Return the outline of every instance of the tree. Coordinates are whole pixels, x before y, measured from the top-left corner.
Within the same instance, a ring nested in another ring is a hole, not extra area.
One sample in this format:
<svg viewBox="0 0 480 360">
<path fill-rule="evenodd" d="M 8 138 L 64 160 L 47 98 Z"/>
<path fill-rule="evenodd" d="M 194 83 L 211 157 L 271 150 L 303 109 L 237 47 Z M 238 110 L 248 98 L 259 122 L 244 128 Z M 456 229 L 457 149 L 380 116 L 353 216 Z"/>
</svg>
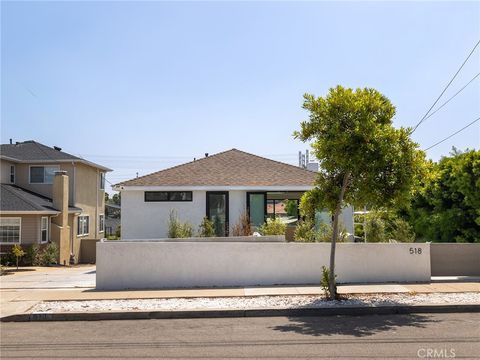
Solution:
<svg viewBox="0 0 480 360">
<path fill-rule="evenodd" d="M 19 263 L 19 258 L 23 257 L 25 254 L 25 253 L 21 246 L 16 244 L 12 247 L 12 254 L 15 256 L 16 260 L 16 268 L 18 271 Z"/>
<path fill-rule="evenodd" d="M 296 200 L 284 200 L 284 208 L 288 216 L 297 216 L 298 214 L 298 204 Z"/>
<path fill-rule="evenodd" d="M 331 299 L 336 297 L 335 268 L 335 252 L 339 229 L 339 215 L 345 204 L 360 206 L 368 205 L 369 208 L 384 207 L 407 203 L 414 183 L 423 163 L 424 153 L 418 150 L 418 145 L 409 139 L 410 129 L 401 128 L 397 129 L 392 126 L 392 119 L 395 114 L 395 108 L 386 97 L 374 89 L 367 88 L 354 90 L 339 86 L 331 89 L 325 97 L 315 97 L 309 94 L 304 95 L 303 108 L 309 111 L 309 120 L 301 123 L 301 130 L 294 133 L 294 137 L 304 141 L 312 141 L 313 154 L 318 158 L 320 169 L 313 189 L 304 196 L 314 202 L 309 206 L 302 204 L 305 209 L 328 209 L 333 215 L 333 223 L 329 273 L 329 295 Z"/>
<path fill-rule="evenodd" d="M 108 203 L 109 199 L 109 195 L 106 191 L 104 194 L 105 203 Z"/>
<path fill-rule="evenodd" d="M 113 195 L 112 198 L 113 203 L 117 205 L 121 205 L 121 193 L 117 193 Z"/>
<path fill-rule="evenodd" d="M 442 242 L 480 242 L 480 150 L 469 150 L 461 152 L 454 148 L 450 156 L 444 157 L 437 163 L 430 162 L 428 175 L 424 178 L 420 187 L 415 193 L 407 214 L 408 220 L 413 227 L 417 236 L 424 240 Z"/>
</svg>

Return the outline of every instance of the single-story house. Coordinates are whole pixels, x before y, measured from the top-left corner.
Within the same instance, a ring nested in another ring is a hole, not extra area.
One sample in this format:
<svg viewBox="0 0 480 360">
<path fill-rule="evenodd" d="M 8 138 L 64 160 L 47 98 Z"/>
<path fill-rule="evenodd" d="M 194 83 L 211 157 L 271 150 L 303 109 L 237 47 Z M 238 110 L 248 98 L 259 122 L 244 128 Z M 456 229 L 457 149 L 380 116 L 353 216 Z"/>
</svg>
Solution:
<svg viewBox="0 0 480 360">
<path fill-rule="evenodd" d="M 239 220 L 242 214 L 248 214 L 252 227 L 260 227 L 267 219 L 280 216 L 286 222 L 294 226 L 299 219 L 298 202 L 304 192 L 313 188 L 316 173 L 306 169 L 265 158 L 238 150 L 233 149 L 187 163 L 117 184 L 114 189 L 121 192 L 121 219 L 122 239 L 155 239 L 167 237 L 170 211 L 174 210 L 181 221 L 190 222 L 196 229 L 205 216 L 216 223 L 217 236 L 229 236 L 232 232 L 232 228 Z M 347 231 L 353 234 L 353 208 L 346 208 L 343 212 L 342 221 Z"/>
</svg>

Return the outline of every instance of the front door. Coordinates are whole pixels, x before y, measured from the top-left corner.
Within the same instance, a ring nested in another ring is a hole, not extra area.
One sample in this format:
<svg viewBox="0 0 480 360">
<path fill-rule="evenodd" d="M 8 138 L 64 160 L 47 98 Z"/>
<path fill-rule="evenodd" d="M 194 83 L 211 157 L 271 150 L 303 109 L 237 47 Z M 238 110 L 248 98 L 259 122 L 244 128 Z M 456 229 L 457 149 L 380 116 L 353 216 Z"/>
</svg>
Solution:
<svg viewBox="0 0 480 360">
<path fill-rule="evenodd" d="M 206 192 L 206 216 L 213 222 L 216 236 L 228 236 L 229 232 L 229 215 L 228 211 L 229 203 L 228 192 L 212 192 Z"/>
</svg>

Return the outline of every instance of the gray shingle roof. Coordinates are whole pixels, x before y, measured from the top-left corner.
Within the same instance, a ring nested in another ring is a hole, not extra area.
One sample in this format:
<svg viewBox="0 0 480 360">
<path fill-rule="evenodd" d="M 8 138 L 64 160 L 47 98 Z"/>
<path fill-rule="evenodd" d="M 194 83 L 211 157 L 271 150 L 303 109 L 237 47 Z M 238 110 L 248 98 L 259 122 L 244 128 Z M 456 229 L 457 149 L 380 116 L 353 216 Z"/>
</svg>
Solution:
<svg viewBox="0 0 480 360">
<path fill-rule="evenodd" d="M 106 171 L 112 171 L 110 169 L 81 158 L 31 140 L 28 141 L 20 142 L 13 144 L 0 144 L 0 156 L 14 161 L 23 162 L 53 162 L 57 161 L 61 162 L 70 161 L 85 163 L 91 166 L 99 168 Z"/>
<path fill-rule="evenodd" d="M 299 167 L 272 160 L 235 149 L 231 149 L 205 158 L 177 166 L 117 184 L 116 186 L 259 186 L 313 186 L 316 177 L 316 173 Z"/>
<path fill-rule="evenodd" d="M 70 154 L 55 149 L 39 143 L 34 141 L 26 141 L 15 144 L 4 144 L 0 145 L 0 153 L 4 156 L 24 161 L 47 160 L 80 160 L 80 158 Z"/>
<path fill-rule="evenodd" d="M 56 214 L 59 211 L 53 207 L 53 203 L 51 199 L 24 189 L 15 185 L 7 184 L 0 184 L 0 211 L 5 212 L 16 212 L 20 211 L 25 212 L 29 212 L 48 211 Z M 81 209 L 76 207 L 69 207 L 69 212 L 81 212 Z"/>
</svg>

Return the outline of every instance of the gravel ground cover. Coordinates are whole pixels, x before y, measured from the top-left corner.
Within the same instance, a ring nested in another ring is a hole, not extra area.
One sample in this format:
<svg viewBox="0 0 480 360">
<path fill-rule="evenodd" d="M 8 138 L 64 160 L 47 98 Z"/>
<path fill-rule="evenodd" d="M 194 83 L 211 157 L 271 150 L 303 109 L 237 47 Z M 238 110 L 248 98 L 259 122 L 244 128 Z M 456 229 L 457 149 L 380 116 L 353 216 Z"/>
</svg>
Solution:
<svg viewBox="0 0 480 360">
<path fill-rule="evenodd" d="M 303 308 L 338 307 L 361 306 L 412 305 L 425 305 L 436 304 L 440 305 L 453 304 L 480 304 L 480 293 L 431 293 L 429 294 L 376 294 L 348 296 L 338 301 L 326 301 L 323 297 L 309 295 L 299 296 L 263 296 L 241 297 L 193 298 L 140 299 L 110 300 L 62 301 L 46 301 L 38 304 L 31 310 L 36 313 L 79 312 L 131 311 L 157 311 L 180 310 L 235 309 L 243 310 L 248 309 Z"/>
</svg>

